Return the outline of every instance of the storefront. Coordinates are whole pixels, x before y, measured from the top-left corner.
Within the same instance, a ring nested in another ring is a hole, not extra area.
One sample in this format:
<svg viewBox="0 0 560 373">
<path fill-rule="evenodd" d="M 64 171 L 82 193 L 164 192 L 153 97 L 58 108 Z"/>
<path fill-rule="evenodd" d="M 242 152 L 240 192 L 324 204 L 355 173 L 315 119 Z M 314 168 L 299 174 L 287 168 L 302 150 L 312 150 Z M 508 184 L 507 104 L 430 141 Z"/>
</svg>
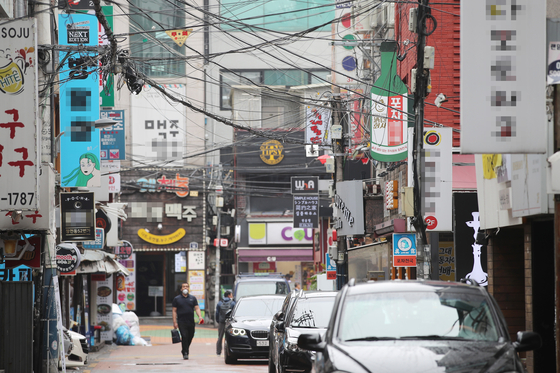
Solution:
<svg viewBox="0 0 560 373">
<path fill-rule="evenodd" d="M 280 273 L 286 275 L 292 286 L 298 281 L 302 285 L 302 289 L 310 289 L 311 279 L 314 273 L 313 252 L 313 229 L 307 229 L 293 228 L 292 219 L 279 219 L 248 219 L 246 227 L 247 235 L 247 244 L 237 248 L 237 265 L 240 273 L 269 272 Z"/>
<path fill-rule="evenodd" d="M 121 195 L 121 202 L 127 203 L 127 219 L 122 226 L 122 238 L 134 246 L 136 274 L 136 286 L 135 312 L 140 316 L 148 316 L 171 315 L 171 301 L 178 293 L 181 283 L 193 280 L 197 284 L 191 284 L 192 292 L 204 306 L 205 292 L 204 275 L 189 272 L 203 269 L 206 262 L 205 249 L 205 211 L 206 205 L 200 176 L 202 171 L 196 170 L 188 174 L 186 169 L 158 169 L 153 172 L 143 171 L 127 172 L 123 173 L 123 191 Z"/>
</svg>

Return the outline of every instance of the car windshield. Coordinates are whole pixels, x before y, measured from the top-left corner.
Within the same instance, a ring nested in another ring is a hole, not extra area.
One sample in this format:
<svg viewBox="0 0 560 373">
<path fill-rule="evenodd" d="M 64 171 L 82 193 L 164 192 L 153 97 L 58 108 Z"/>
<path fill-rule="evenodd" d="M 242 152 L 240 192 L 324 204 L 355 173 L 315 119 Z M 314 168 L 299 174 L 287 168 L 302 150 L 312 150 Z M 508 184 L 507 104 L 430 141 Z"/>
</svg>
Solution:
<svg viewBox="0 0 560 373">
<path fill-rule="evenodd" d="M 295 305 L 295 308 L 292 316 L 290 325 L 291 327 L 314 328 L 326 328 L 328 325 L 332 311 L 335 297 L 320 297 L 322 298 L 299 299 Z"/>
<path fill-rule="evenodd" d="M 237 307 L 234 312 L 234 317 L 240 317 L 244 318 L 248 317 L 255 318 L 266 318 L 271 317 L 277 312 L 281 309 L 284 298 L 266 299 L 258 299 L 246 298 L 240 300 L 237 305 Z"/>
<path fill-rule="evenodd" d="M 273 294 L 288 294 L 288 290 L 287 285 L 284 281 L 249 281 L 245 282 L 240 282 L 237 287 L 236 294 L 236 299 L 246 296 L 258 295 Z"/>
<path fill-rule="evenodd" d="M 442 292 L 407 292 L 375 293 L 350 295 L 344 300 L 338 332 L 338 337 L 344 341 L 351 341 L 385 339 L 458 339 L 492 341 L 498 340 L 499 334 L 497 330 L 497 325 L 485 297 L 479 294 L 467 294 L 463 292 Z"/>
</svg>

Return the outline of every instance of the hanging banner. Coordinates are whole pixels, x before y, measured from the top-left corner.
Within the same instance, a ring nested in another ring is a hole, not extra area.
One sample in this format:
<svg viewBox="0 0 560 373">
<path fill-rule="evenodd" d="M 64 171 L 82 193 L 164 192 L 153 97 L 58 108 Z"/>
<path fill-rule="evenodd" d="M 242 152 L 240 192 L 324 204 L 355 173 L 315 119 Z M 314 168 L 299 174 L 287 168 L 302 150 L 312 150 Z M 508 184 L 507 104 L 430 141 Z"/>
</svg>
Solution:
<svg viewBox="0 0 560 373">
<path fill-rule="evenodd" d="M 408 89 L 397 74 L 396 66 L 397 46 L 396 42 L 381 42 L 381 74 L 374 84 L 371 90 L 371 155 L 373 159 L 384 162 L 392 162 L 407 159 L 408 135 Z"/>
<path fill-rule="evenodd" d="M 424 130 L 422 155 L 425 163 L 422 172 L 423 196 L 422 200 L 424 216 L 428 231 L 452 231 L 452 140 L 452 128 L 432 128 L 434 129 Z"/>
<path fill-rule="evenodd" d="M 490 153 L 545 153 L 547 148 L 546 79 L 546 0 L 488 0 L 484 1 L 461 1 L 461 84 L 461 152 L 469 154 Z"/>
<path fill-rule="evenodd" d="M 330 129 L 331 125 L 331 111 L 330 107 L 306 106 L 306 137 L 305 142 L 308 144 L 316 144 L 331 147 L 331 133 Z"/>
<path fill-rule="evenodd" d="M 99 85 L 95 53 L 71 53 L 61 52 L 59 58 L 63 64 L 59 74 L 60 86 L 60 148 L 61 187 L 101 187 L 100 141 L 99 132 L 95 127 L 95 121 L 99 119 Z M 98 46 L 98 21 L 94 14 L 60 14 L 58 18 L 59 24 L 59 45 L 77 45 Z"/>
<path fill-rule="evenodd" d="M 0 26 L 0 160 L 0 182 L 2 186 L 0 193 L 0 210 L 8 211 L 19 210 L 37 210 L 39 201 L 39 166 L 40 132 L 37 115 L 38 96 L 37 81 L 37 59 L 36 22 L 34 18 L 24 20 L 11 20 Z"/>
</svg>

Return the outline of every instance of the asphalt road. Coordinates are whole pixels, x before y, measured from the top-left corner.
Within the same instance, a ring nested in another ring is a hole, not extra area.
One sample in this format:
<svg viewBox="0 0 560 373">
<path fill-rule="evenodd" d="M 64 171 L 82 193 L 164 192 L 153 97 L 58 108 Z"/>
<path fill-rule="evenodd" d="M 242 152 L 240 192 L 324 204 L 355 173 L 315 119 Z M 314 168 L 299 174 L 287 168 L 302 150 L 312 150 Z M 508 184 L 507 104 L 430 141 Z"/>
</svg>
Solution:
<svg viewBox="0 0 560 373">
<path fill-rule="evenodd" d="M 170 334 L 171 326 L 169 320 L 140 319 L 141 336 L 150 342 L 151 346 L 140 346 L 106 345 L 97 352 L 91 352 L 88 356 L 88 363 L 85 367 L 75 368 L 67 368 L 67 372 L 99 373 L 118 372 L 128 373 L 133 372 L 165 372 L 169 373 L 178 372 L 200 373 L 225 372 L 237 373 L 246 372 L 268 372 L 267 360 L 252 360 L 240 361 L 234 365 L 225 365 L 223 354 L 217 357 L 216 352 L 217 329 L 212 326 L 197 326 L 195 335 L 190 350 L 189 360 L 183 360 L 181 353 L 181 344 L 172 344 Z"/>
</svg>

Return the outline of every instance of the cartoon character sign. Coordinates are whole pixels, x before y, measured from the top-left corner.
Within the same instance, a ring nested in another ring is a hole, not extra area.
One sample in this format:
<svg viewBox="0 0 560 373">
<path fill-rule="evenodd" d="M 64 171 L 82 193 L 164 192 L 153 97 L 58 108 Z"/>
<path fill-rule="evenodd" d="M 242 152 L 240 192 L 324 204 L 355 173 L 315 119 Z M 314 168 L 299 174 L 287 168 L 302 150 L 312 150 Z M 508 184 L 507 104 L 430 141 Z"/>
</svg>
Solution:
<svg viewBox="0 0 560 373">
<path fill-rule="evenodd" d="M 80 156 L 79 163 L 79 167 L 77 167 L 69 174 L 63 178 L 62 183 L 65 186 L 75 180 L 75 184 L 71 185 L 78 187 L 99 187 L 101 184 L 101 178 L 100 163 L 96 155 L 92 153 L 85 153 Z"/>
</svg>

